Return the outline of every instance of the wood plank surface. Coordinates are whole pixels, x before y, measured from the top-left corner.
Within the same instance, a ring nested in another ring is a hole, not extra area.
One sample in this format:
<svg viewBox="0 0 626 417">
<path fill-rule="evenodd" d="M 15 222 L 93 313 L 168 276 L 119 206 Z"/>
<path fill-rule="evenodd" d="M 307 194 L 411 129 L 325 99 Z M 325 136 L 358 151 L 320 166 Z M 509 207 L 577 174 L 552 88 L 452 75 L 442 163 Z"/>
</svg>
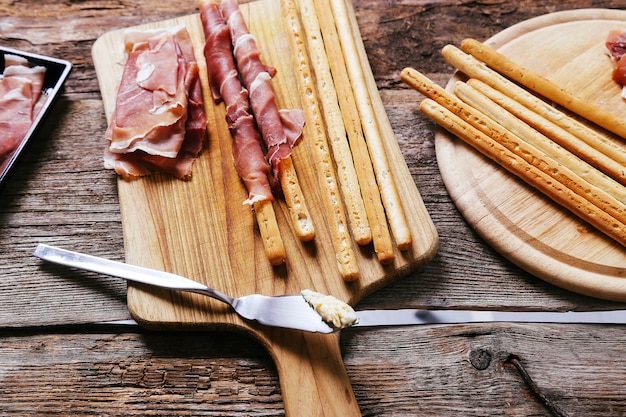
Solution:
<svg viewBox="0 0 626 417">
<path fill-rule="evenodd" d="M 350 330 L 342 336 L 342 349 L 358 402 L 364 416 L 501 416 L 504 410 L 508 416 L 551 416 L 550 412 L 534 396 L 519 373 L 509 361 L 516 356 L 542 392 L 570 415 L 625 415 L 626 386 L 614 382 L 624 377 L 621 359 L 626 329 L 592 325 L 474 324 L 462 326 L 428 326 L 370 331 Z M 284 416 L 283 395 L 278 385 L 278 375 L 271 359 L 262 353 L 261 346 L 233 333 L 212 332 L 208 338 L 205 333 L 133 332 L 118 328 L 105 333 L 101 327 L 97 333 L 75 333 L 70 330 L 56 334 L 26 332 L 2 333 L 0 373 L 3 383 L 2 411 L 10 415 L 45 415 L 49 414 L 137 416 L 141 415 L 250 416 Z"/>
<path fill-rule="evenodd" d="M 0 347 L 0 411 L 12 415 L 154 415 L 285 416 L 276 366 L 262 345 L 245 336 L 215 331 L 192 334 L 182 332 L 162 333 L 76 326 L 80 323 L 128 318 L 125 283 L 41 263 L 30 255 L 39 241 L 124 261 L 123 237 L 116 179 L 103 174 L 101 155 L 106 119 L 90 51 L 94 40 L 111 30 L 197 13 L 196 1 L 164 2 L 145 0 L 59 2 L 26 0 L 18 2 L 0 2 L 1 44 L 69 59 L 75 66 L 62 97 L 5 189 L 0 190 Z M 438 54 L 443 46 L 471 36 L 482 41 L 520 21 L 555 11 L 591 7 L 626 8 L 624 0 L 575 0 L 463 2 L 456 0 L 385 2 L 378 0 L 354 0 L 356 16 L 378 88 L 405 160 L 440 236 L 440 250 L 430 263 L 364 298 L 358 308 L 424 307 L 547 310 L 623 308 L 625 304 L 600 300 L 561 289 L 527 273 L 493 250 L 462 217 L 444 187 L 435 156 L 434 125 L 417 111 L 418 97 L 399 80 L 399 70 L 407 66 L 418 67 L 443 86 L 454 71 Z M 626 337 L 621 326 L 539 325 L 498 325 L 438 326 L 341 333 L 340 350 L 359 406 L 365 416 L 461 415 L 500 416 L 552 416 L 515 373 L 502 359 L 516 353 L 543 393 L 570 415 L 625 415 L 624 370 L 620 357 Z M 472 363 L 487 367 L 480 372 Z"/>
</svg>

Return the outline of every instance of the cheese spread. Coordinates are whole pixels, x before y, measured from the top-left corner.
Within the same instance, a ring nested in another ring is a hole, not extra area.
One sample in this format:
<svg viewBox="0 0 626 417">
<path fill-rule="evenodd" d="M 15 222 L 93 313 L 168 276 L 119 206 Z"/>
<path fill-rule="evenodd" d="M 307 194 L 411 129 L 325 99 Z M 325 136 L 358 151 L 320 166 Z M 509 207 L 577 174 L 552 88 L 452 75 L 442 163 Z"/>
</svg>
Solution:
<svg viewBox="0 0 626 417">
<path fill-rule="evenodd" d="M 358 319 L 355 312 L 350 305 L 332 296 L 306 289 L 300 292 L 304 298 L 322 318 L 327 323 L 336 329 L 342 329 L 350 326 L 356 323 Z"/>
</svg>

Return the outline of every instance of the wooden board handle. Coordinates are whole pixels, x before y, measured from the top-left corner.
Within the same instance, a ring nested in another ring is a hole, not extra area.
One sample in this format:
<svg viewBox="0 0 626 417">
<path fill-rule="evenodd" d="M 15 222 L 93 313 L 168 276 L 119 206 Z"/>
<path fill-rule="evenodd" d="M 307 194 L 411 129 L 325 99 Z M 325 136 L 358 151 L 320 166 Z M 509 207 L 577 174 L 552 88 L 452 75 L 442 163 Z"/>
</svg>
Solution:
<svg viewBox="0 0 626 417">
<path fill-rule="evenodd" d="M 334 417 L 338 416 L 347 417 L 360 417 L 361 415 L 348 375 L 344 366 L 339 345 L 339 338 L 337 334 L 327 335 L 300 332 L 280 329 L 276 329 L 272 337 L 272 342 L 269 348 L 277 367 L 285 410 L 287 417 Z"/>
</svg>

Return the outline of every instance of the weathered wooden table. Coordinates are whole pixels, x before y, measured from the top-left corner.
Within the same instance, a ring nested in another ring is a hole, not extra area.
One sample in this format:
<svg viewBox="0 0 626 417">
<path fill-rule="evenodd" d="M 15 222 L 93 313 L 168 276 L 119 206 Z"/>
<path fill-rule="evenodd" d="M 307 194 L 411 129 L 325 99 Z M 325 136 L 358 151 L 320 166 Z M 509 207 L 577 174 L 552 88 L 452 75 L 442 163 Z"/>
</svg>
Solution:
<svg viewBox="0 0 626 417">
<path fill-rule="evenodd" d="M 109 30 L 196 13 L 195 1 L 95 1 L 0 1 L 0 45 L 68 59 L 75 65 L 63 95 L 0 196 L 0 415 L 158 415 L 267 416 L 284 414 L 279 380 L 271 358 L 254 340 L 226 332 L 153 332 L 134 327 L 98 325 L 94 322 L 128 319 L 126 284 L 112 278 L 90 276 L 43 264 L 31 254 L 39 241 L 123 261 L 122 230 L 115 177 L 101 167 L 106 120 L 90 51 L 95 39 Z M 625 326 L 594 325 L 502 324 L 443 325 L 346 331 L 340 336 L 344 361 L 363 416 L 455 415 L 550 415 L 549 401 L 569 415 L 626 415 L 625 367 L 622 358 L 626 336 Z M 373 0 L 353 0 L 357 17 L 372 68 L 392 125 L 414 179 L 439 232 L 440 249 L 432 262 L 361 301 L 358 308 L 481 308 L 547 310 L 623 308 L 622 304 L 594 299 L 557 288 L 517 268 L 485 244 L 460 215 L 445 190 L 435 158 L 434 127 L 417 109 L 418 96 L 398 79 L 400 69 L 413 65 L 443 85 L 453 72 L 438 54 L 442 46 L 470 37 L 482 40 L 524 19 L 561 10 L 592 7 L 624 8 L 626 1 L 430 1 L 384 2 Z M 545 399 L 535 396 L 521 370 L 525 370 Z"/>
</svg>

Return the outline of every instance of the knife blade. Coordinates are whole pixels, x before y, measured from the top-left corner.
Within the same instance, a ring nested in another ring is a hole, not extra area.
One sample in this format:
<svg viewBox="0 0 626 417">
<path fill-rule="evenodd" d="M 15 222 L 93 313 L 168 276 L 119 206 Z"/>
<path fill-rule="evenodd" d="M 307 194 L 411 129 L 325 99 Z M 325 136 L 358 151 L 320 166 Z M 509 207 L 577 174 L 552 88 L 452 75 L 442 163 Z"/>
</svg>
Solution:
<svg viewBox="0 0 626 417">
<path fill-rule="evenodd" d="M 524 312 L 518 311 L 444 310 L 406 309 L 390 310 L 361 310 L 356 312 L 359 321 L 349 328 L 364 328 L 407 326 L 437 324 L 460 324 L 497 322 L 520 323 L 560 323 L 583 324 L 626 324 L 626 310 L 549 312 L 541 311 Z M 102 325 L 128 325 L 135 326 L 139 324 L 133 320 L 123 320 L 111 321 L 96 323 Z"/>
<path fill-rule="evenodd" d="M 528 312 L 524 311 L 491 311 L 469 310 L 434 310 L 412 309 L 399 309 L 397 310 L 363 310 L 357 311 L 358 322 L 353 327 L 405 326 L 410 325 L 480 323 L 495 322 L 559 323 L 598 324 L 626 324 L 626 310 L 594 311 L 575 311 L 557 312 L 535 311 Z"/>
<path fill-rule="evenodd" d="M 369 327 L 438 324 L 452 324 L 490 322 L 522 322 L 545 323 L 583 323 L 606 324 L 626 324 L 626 310 L 596 311 L 581 312 L 577 311 L 557 312 L 534 311 L 532 312 L 460 310 L 397 309 L 399 310 L 361 310 L 356 312 L 358 321 L 349 327 Z M 121 276 L 110 272 L 108 268 L 112 262 L 95 257 L 48 246 L 43 244 L 39 244 L 34 254 L 46 260 L 115 276 Z M 152 285 L 189 291 L 195 289 L 196 282 L 164 272 L 150 270 L 150 278 L 145 278 L 145 273 L 129 278 L 127 273 L 124 278 Z M 67 254 L 73 257 L 88 257 L 90 261 L 89 268 L 83 262 L 79 265 L 66 259 Z M 136 325 L 135 320 L 123 320 L 97 324 L 119 324 Z M 131 273 L 143 268 L 127 265 Z M 64 256 L 59 256 L 60 251 Z M 174 287 L 171 280 L 175 282 Z"/>
</svg>

